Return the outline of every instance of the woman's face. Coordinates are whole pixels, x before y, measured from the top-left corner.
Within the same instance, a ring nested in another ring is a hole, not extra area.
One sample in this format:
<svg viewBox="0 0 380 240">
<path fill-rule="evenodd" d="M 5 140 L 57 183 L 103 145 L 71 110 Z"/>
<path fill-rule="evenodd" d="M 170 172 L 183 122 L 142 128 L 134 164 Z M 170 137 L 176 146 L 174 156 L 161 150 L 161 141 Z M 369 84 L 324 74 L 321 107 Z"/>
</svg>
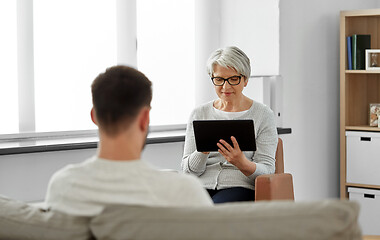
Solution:
<svg viewBox="0 0 380 240">
<path fill-rule="evenodd" d="M 239 98 L 243 95 L 242 92 L 244 88 L 247 84 L 247 79 L 243 76 L 242 75 L 240 83 L 237 85 L 230 85 L 226 80 L 222 86 L 214 86 L 217 94 L 219 98 L 225 101 L 234 101 L 234 100 Z M 240 76 L 235 70 L 230 68 L 226 68 L 216 64 L 214 67 L 214 72 L 213 77 L 220 77 L 225 79 L 229 78 L 233 76 Z"/>
</svg>

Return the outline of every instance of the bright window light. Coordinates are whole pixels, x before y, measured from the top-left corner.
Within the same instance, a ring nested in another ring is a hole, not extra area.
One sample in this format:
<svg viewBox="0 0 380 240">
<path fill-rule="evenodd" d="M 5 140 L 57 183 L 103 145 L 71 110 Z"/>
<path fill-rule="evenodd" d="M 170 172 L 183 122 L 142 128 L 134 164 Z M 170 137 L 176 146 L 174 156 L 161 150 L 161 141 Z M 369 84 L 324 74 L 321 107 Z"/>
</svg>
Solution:
<svg viewBox="0 0 380 240">
<path fill-rule="evenodd" d="M 0 47 L 0 63 L 2 67 L 2 74 L 0 78 L 0 108 L 4 114 L 0 119 L 0 134 L 10 134 L 19 133 L 19 122 L 30 123 L 31 131 L 40 132 L 52 132 L 97 129 L 90 119 L 91 99 L 91 84 L 95 77 L 109 67 L 117 64 L 117 28 L 117 0 L 35 0 L 25 8 L 24 1 L 0 0 L 0 28 L 3 32 Z M 186 123 L 195 103 L 194 83 L 195 53 L 195 27 L 194 0 L 136 0 L 137 31 L 137 52 L 137 66 L 153 83 L 153 98 L 150 124 L 154 126 L 180 124 Z M 20 84 L 30 83 L 34 103 L 29 102 L 31 107 L 19 108 L 19 99 L 24 106 L 28 101 L 28 97 L 19 96 L 17 71 L 24 72 L 21 65 L 17 65 L 18 50 L 24 53 L 25 49 L 17 49 L 17 27 L 21 31 L 32 32 L 30 39 L 20 39 L 34 46 L 31 51 L 34 75 L 27 79 L 21 76 Z M 17 4 L 33 16 L 33 23 L 23 29 L 17 26 Z M 19 120 L 19 112 L 24 113 L 32 108 L 36 110 L 29 119 Z"/>
<path fill-rule="evenodd" d="M 151 115 L 151 125 L 158 125 L 181 124 L 187 123 L 189 115 L 195 104 L 194 84 L 195 56 L 195 41 L 194 0 L 137 0 L 137 53 L 138 67 L 153 83 L 153 97 Z"/>
<path fill-rule="evenodd" d="M 2 113 L 0 119 L 0 134 L 5 134 L 18 132 L 18 91 L 17 68 L 17 28 L 16 5 L 17 1 L 13 0 L 0 0 L 0 27 L 1 31 L 0 50 L 0 64 L 1 68 L 0 85 L 0 108 Z"/>
<path fill-rule="evenodd" d="M 68 0 L 62 1 L 40 0 L 34 0 L 34 46 L 35 88 L 36 132 L 77 130 L 96 129 L 95 125 L 91 122 L 90 111 L 92 105 L 91 98 L 91 83 L 97 75 L 108 67 L 116 64 L 116 1 L 104 0 Z"/>
</svg>

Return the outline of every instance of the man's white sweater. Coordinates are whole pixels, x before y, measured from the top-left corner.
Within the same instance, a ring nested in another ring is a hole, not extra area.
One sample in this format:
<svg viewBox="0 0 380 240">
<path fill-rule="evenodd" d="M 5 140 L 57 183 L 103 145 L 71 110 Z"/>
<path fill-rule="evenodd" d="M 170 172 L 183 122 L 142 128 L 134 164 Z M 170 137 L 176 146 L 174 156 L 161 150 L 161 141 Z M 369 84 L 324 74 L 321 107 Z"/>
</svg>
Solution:
<svg viewBox="0 0 380 240">
<path fill-rule="evenodd" d="M 180 173 L 170 172 L 165 172 L 157 170 L 142 160 L 116 161 L 102 159 L 95 156 L 81 163 L 69 165 L 54 174 L 50 181 L 46 198 L 45 205 L 53 210 L 64 212 L 73 215 L 90 216 L 94 216 L 100 213 L 106 205 L 115 204 L 150 205 L 151 206 L 189 206 L 212 205 L 212 201 L 200 182 L 196 177 Z"/>
</svg>

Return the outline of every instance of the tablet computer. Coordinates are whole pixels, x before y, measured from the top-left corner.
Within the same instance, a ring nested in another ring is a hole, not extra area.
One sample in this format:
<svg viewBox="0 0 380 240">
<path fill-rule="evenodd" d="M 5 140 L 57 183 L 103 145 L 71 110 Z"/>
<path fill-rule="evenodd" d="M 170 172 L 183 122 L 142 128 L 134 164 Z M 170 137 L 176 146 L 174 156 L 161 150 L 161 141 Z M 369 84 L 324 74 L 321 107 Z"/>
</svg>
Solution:
<svg viewBox="0 0 380 240">
<path fill-rule="evenodd" d="M 235 137 L 242 151 L 256 151 L 256 144 L 255 139 L 254 124 L 253 120 L 194 120 L 193 124 L 196 146 L 198 152 L 209 152 L 218 151 L 217 143 L 222 139 L 229 143 L 232 147 L 231 135 Z"/>
</svg>

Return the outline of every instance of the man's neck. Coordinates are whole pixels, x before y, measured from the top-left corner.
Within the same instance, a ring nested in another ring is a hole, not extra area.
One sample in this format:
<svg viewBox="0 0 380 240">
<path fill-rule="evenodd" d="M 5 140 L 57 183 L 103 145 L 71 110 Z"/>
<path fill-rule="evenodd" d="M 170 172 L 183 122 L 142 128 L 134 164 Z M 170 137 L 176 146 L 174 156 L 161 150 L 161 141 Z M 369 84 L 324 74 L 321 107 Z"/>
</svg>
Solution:
<svg viewBox="0 0 380 240">
<path fill-rule="evenodd" d="M 111 137 L 100 134 L 100 139 L 98 149 L 98 153 L 99 157 L 105 159 L 118 161 L 122 161 L 135 160 L 140 159 L 141 155 L 141 147 L 138 140 L 132 136 L 128 137 L 124 135 L 120 135 L 116 137 Z M 135 141 L 131 141 L 132 138 Z"/>
</svg>

